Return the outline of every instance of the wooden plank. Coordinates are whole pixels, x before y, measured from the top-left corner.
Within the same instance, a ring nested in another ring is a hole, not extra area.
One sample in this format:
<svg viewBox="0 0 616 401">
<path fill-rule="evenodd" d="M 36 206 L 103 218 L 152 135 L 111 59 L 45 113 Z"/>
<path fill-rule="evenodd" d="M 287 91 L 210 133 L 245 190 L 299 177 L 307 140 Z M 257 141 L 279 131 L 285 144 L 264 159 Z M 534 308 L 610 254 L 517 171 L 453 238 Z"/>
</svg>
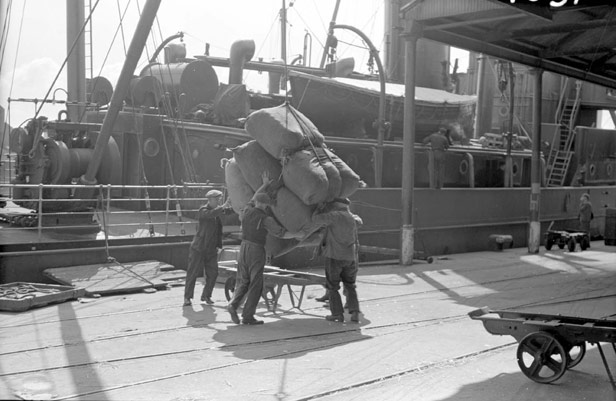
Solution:
<svg viewBox="0 0 616 401">
<path fill-rule="evenodd" d="M 87 294 L 107 294 L 121 292 L 132 292 L 148 288 L 164 288 L 168 284 L 161 278 L 170 276 L 169 270 L 174 267 L 161 261 L 139 261 L 122 263 L 116 262 L 58 268 L 46 269 L 43 274 L 61 283 L 84 289 Z"/>
</svg>

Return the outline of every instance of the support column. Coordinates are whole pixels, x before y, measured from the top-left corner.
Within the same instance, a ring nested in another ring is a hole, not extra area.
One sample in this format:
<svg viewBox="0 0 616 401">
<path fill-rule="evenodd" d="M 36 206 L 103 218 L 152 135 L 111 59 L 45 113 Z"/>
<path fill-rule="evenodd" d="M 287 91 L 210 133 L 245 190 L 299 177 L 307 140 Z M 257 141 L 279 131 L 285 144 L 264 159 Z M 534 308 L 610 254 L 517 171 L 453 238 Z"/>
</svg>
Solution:
<svg viewBox="0 0 616 401">
<path fill-rule="evenodd" d="M 535 78 L 534 82 L 533 115 L 532 146 L 531 173 L 531 185 L 530 214 L 528 244 L 528 249 L 529 253 L 539 253 L 541 238 L 540 215 L 540 203 L 541 181 L 542 172 L 540 155 L 541 145 L 541 118 L 542 110 L 541 106 L 542 96 L 542 79 L 543 69 L 533 69 L 533 74 Z"/>
<path fill-rule="evenodd" d="M 415 97 L 416 75 L 415 76 L 417 53 L 417 42 L 419 38 L 419 31 L 414 22 L 410 22 L 412 28 L 408 33 L 404 34 L 405 44 L 405 87 L 403 133 L 403 152 L 402 175 L 402 208 L 401 253 L 401 258 L 400 263 L 403 265 L 411 265 L 414 254 L 414 234 L 413 219 L 414 201 L 413 197 L 414 187 L 414 174 L 415 156 L 414 152 L 415 134 Z"/>
</svg>

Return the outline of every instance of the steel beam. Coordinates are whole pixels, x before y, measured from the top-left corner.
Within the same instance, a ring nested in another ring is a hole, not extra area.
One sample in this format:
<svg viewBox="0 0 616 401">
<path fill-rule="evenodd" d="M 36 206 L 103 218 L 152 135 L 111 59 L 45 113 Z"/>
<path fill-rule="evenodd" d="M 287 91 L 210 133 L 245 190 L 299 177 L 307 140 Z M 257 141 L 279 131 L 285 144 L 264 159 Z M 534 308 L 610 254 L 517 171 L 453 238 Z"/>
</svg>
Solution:
<svg viewBox="0 0 616 401">
<path fill-rule="evenodd" d="M 540 155 L 541 145 L 542 82 L 543 70 L 534 68 L 533 73 L 535 78 L 534 82 L 533 115 L 532 146 L 531 175 L 530 218 L 529 226 L 528 249 L 529 253 L 538 253 L 541 241 L 540 230 L 540 200 L 542 176 Z"/>
<path fill-rule="evenodd" d="M 413 202 L 414 182 L 414 171 L 415 157 L 414 153 L 415 133 L 415 99 L 417 48 L 417 42 L 420 36 L 414 21 L 410 21 L 411 28 L 409 33 L 404 35 L 405 43 L 405 87 L 403 133 L 402 191 L 402 226 L 400 263 L 403 265 L 411 265 L 413 260 L 414 252 Z"/>
</svg>

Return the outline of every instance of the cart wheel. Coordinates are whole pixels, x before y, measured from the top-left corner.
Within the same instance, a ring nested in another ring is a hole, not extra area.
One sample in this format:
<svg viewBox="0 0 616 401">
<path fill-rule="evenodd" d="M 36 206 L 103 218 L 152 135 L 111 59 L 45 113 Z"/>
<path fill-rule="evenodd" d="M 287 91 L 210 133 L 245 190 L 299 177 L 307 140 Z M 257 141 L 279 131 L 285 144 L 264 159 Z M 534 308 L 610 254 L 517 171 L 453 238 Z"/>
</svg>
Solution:
<svg viewBox="0 0 616 401">
<path fill-rule="evenodd" d="M 559 249 L 561 249 L 561 250 L 565 248 L 565 244 L 561 242 L 561 243 L 558 244 Z"/>
<path fill-rule="evenodd" d="M 570 238 L 567 243 L 568 247 L 568 249 L 570 252 L 574 252 L 575 251 L 576 243 L 574 238 Z"/>
<path fill-rule="evenodd" d="M 545 249 L 549 251 L 552 247 L 554 245 L 554 241 L 552 239 L 548 238 L 546 241 L 545 245 Z"/>
<path fill-rule="evenodd" d="M 227 279 L 225 283 L 225 287 L 224 292 L 225 290 L 225 296 L 228 302 L 229 301 L 231 300 L 234 293 L 236 281 L 235 277 L 232 276 Z"/>
<path fill-rule="evenodd" d="M 575 344 L 569 348 L 568 352 L 567 365 L 567 369 L 570 369 L 574 367 L 579 364 L 585 355 L 586 349 L 585 342 Z"/>
<path fill-rule="evenodd" d="M 586 250 L 589 246 L 589 239 L 585 236 L 581 238 L 580 244 L 581 250 Z"/>
<path fill-rule="evenodd" d="M 533 332 L 524 337 L 519 344 L 517 351 L 517 358 L 518 364 L 521 370 L 528 378 L 539 383 L 549 383 L 558 379 L 563 375 L 567 368 L 568 356 L 560 342 L 550 334 L 545 332 Z"/>
</svg>

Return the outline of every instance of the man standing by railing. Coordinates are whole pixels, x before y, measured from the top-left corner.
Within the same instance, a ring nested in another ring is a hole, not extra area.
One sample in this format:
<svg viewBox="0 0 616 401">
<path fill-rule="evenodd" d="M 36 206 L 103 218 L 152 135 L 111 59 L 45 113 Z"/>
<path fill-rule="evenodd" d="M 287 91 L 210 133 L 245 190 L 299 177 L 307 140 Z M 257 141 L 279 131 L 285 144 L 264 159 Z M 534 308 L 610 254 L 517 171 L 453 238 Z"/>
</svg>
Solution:
<svg viewBox="0 0 616 401">
<path fill-rule="evenodd" d="M 196 280 L 200 272 L 204 273 L 204 287 L 200 300 L 213 305 L 212 294 L 218 274 L 218 249 L 222 248 L 222 223 L 220 217 L 221 215 L 231 213 L 232 209 L 228 199 L 224 204 L 220 205 L 220 201 L 223 195 L 221 191 L 215 190 L 210 190 L 205 196 L 207 203 L 198 210 L 198 222 L 197 231 L 191 243 L 188 264 L 184 296 L 184 306 L 190 306 L 194 291 Z"/>
</svg>

